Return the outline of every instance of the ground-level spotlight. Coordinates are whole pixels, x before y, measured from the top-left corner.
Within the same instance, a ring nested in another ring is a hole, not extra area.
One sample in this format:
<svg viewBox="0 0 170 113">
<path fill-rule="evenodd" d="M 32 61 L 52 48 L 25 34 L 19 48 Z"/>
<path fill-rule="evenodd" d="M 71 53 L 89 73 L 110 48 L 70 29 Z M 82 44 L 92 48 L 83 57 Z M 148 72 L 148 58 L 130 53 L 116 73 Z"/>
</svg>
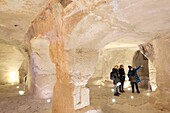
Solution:
<svg viewBox="0 0 170 113">
<path fill-rule="evenodd" d="M 114 89 L 111 89 L 112 92 L 114 92 Z"/>
<path fill-rule="evenodd" d="M 25 92 L 21 90 L 22 91 L 19 91 L 20 96 L 21 95 L 24 95 Z"/>
<path fill-rule="evenodd" d="M 19 89 L 19 86 L 16 86 L 17 89 Z"/>
<path fill-rule="evenodd" d="M 134 99 L 134 96 L 131 96 L 131 99 Z"/>
<path fill-rule="evenodd" d="M 147 96 L 150 96 L 150 93 L 147 93 Z"/>
<path fill-rule="evenodd" d="M 128 91 L 132 90 L 130 89 L 132 88 L 128 88 Z"/>
<path fill-rule="evenodd" d="M 52 101 L 49 99 L 47 99 L 47 103 L 50 103 Z"/>
<path fill-rule="evenodd" d="M 98 86 L 98 88 L 101 88 L 101 86 Z"/>
<path fill-rule="evenodd" d="M 112 99 L 112 102 L 115 103 L 117 101 L 114 99 Z"/>
</svg>

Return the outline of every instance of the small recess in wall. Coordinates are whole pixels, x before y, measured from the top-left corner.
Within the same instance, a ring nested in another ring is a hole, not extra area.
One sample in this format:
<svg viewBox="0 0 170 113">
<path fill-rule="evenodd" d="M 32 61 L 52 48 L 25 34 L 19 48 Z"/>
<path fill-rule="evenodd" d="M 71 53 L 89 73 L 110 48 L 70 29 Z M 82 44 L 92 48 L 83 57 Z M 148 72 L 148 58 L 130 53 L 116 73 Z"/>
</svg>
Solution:
<svg viewBox="0 0 170 113">
<path fill-rule="evenodd" d="M 20 25 L 15 24 L 14 27 L 18 27 Z"/>
</svg>

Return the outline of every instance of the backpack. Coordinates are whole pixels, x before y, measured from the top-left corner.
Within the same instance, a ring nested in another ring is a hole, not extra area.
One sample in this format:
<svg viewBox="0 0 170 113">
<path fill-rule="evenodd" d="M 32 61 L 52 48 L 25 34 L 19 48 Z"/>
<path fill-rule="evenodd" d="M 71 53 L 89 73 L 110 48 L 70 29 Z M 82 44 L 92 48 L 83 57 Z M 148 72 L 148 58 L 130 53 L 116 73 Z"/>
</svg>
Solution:
<svg viewBox="0 0 170 113">
<path fill-rule="evenodd" d="M 114 80 L 114 76 L 112 71 L 110 74 L 110 79 L 113 80 Z"/>
</svg>

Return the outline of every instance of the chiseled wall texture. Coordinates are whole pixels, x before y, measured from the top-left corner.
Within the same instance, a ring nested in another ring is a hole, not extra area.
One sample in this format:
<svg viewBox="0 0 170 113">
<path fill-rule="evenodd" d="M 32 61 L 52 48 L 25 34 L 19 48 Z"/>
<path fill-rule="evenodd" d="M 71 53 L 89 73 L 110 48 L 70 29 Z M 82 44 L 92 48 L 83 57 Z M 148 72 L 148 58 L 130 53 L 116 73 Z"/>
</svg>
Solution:
<svg viewBox="0 0 170 113">
<path fill-rule="evenodd" d="M 56 75 L 57 81 L 53 90 L 54 90 L 53 103 L 53 113 L 72 113 L 74 112 L 73 99 L 73 86 L 71 82 L 70 83 L 70 78 L 68 74 L 68 69 L 67 56 L 65 52 L 65 39 L 63 35 L 63 21 L 62 19 L 63 9 L 60 3 L 51 0 L 47 6 L 37 17 L 32 23 L 26 35 L 25 41 L 26 45 L 26 49 L 28 50 L 29 54 L 31 54 L 32 50 L 30 41 L 34 38 L 40 38 L 42 37 L 49 40 L 50 44 L 49 49 L 50 47 L 50 56 L 52 61 L 56 66 L 56 70 L 57 74 Z M 32 90 L 33 95 L 41 96 L 42 92 L 38 92 L 38 95 L 37 92 L 38 88 L 35 86 L 36 81 L 40 84 L 42 83 L 41 79 L 40 81 L 36 80 L 36 76 L 38 76 L 32 68 L 31 70 Z M 46 88 L 42 89 L 45 90 L 45 89 Z"/>
<path fill-rule="evenodd" d="M 144 44 L 142 49 L 141 49 L 148 57 L 151 61 L 155 67 L 156 71 L 156 82 L 157 86 L 158 86 L 156 90 L 150 98 L 150 102 L 154 104 L 156 107 L 157 108 L 161 110 L 163 109 L 167 109 L 170 110 L 169 106 L 170 104 L 170 97 L 169 95 L 170 91 L 169 87 L 170 75 L 169 71 L 170 71 L 170 53 L 170 37 L 169 33 L 165 33 L 164 35 L 159 36 L 159 38 L 157 38 L 153 39 L 150 43 Z"/>
<path fill-rule="evenodd" d="M 105 2 L 99 4 L 95 1 L 95 5 L 100 7 L 87 7 L 86 1 L 72 2 L 66 7 L 65 4 L 60 3 L 56 0 L 51 0 L 47 6 L 42 12 L 32 23 L 28 32 L 26 36 L 26 43 L 28 51 L 31 52 L 30 40 L 35 37 L 46 37 L 50 42 L 50 54 L 52 61 L 56 66 L 56 75 L 57 81 L 54 88 L 53 107 L 53 113 L 75 113 L 75 102 L 78 103 L 83 101 L 81 100 L 76 100 L 81 96 L 79 88 L 88 93 L 88 89 L 85 89 L 85 85 L 94 72 L 97 60 L 98 55 L 98 51 L 104 47 L 108 43 L 116 41 L 120 44 L 127 44 L 127 42 L 137 45 L 148 41 L 154 38 L 160 29 L 168 29 L 168 23 L 164 27 L 161 22 L 165 20 L 161 19 L 164 16 L 158 15 L 158 11 L 154 12 L 155 8 L 151 6 L 156 4 L 149 3 L 151 7 L 145 8 L 143 10 L 140 4 L 146 4 L 146 0 L 137 3 L 131 7 L 130 1 L 113 2 L 109 3 Z M 168 101 L 164 99 L 169 99 L 168 94 L 168 85 L 167 85 L 169 78 L 166 76 L 169 76 L 168 71 L 168 51 L 164 53 L 166 51 L 161 51 L 160 48 L 168 50 L 168 41 L 160 40 L 163 38 L 153 40 L 153 46 L 155 53 L 153 55 L 147 56 L 151 62 L 153 62 L 156 67 L 157 73 L 157 77 L 158 89 L 150 100 L 157 106 L 161 106 L 167 108 Z M 146 13 L 149 9 L 155 16 L 154 20 L 149 18 L 154 17 L 147 13 Z M 161 7 L 166 6 L 167 8 L 167 3 L 163 1 Z M 77 107 L 87 106 L 88 102 L 79 106 Z M 166 97 L 161 98 L 163 92 Z M 152 28 L 156 25 L 156 29 Z M 157 0 L 157 5 L 160 2 Z M 130 10 L 135 10 L 134 13 Z M 105 13 L 106 10 L 109 13 Z M 166 101 L 160 104 L 164 100 Z M 126 10 L 125 5 L 127 8 Z"/>
</svg>

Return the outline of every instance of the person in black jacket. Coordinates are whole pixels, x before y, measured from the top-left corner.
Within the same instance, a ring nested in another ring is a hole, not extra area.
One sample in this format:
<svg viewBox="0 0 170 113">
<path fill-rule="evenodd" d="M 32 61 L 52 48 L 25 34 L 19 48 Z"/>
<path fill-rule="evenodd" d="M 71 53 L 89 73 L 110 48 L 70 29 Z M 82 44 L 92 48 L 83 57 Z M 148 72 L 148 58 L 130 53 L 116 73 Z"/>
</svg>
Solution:
<svg viewBox="0 0 170 113">
<path fill-rule="evenodd" d="M 112 70 L 111 75 L 110 73 L 110 77 L 113 81 L 114 87 L 114 96 L 119 96 L 120 94 L 118 91 L 118 87 L 117 83 L 120 82 L 119 73 L 118 69 L 118 65 L 115 65 L 113 69 Z"/>
<path fill-rule="evenodd" d="M 124 87 L 125 75 L 124 66 L 122 65 L 120 65 L 119 72 L 120 76 L 120 80 L 121 84 L 119 87 L 119 91 L 122 92 L 126 92 L 124 91 Z"/>
</svg>

